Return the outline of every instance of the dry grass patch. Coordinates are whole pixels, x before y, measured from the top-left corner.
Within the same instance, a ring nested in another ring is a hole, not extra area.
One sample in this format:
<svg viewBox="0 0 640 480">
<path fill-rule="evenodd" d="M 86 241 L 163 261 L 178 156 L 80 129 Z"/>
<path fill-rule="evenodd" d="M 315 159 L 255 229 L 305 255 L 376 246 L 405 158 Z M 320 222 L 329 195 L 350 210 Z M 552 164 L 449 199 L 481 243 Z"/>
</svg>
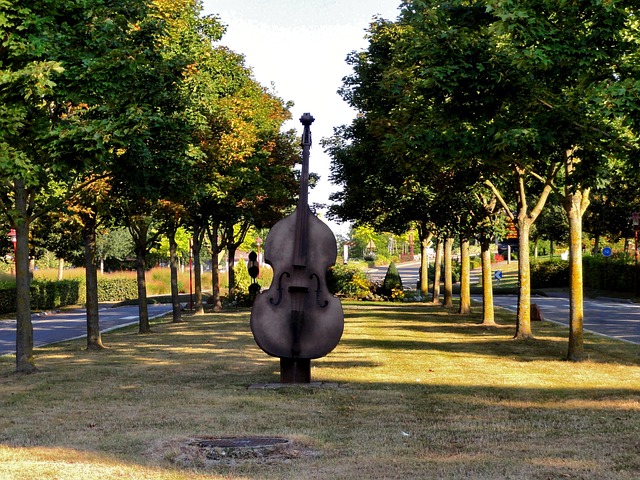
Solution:
<svg viewBox="0 0 640 480">
<path fill-rule="evenodd" d="M 247 310 L 187 318 L 184 324 L 156 323 L 152 335 L 137 335 L 132 328 L 104 335 L 108 350 L 96 353 L 83 350 L 82 340 L 36 349 L 39 375 L 13 376 L 12 357 L 0 357 L 0 479 L 158 478 L 163 479 L 212 478 L 260 479 L 525 478 L 637 479 L 640 468 L 640 347 L 587 334 L 588 361 L 578 364 L 566 362 L 566 330 L 550 323 L 534 324 L 537 341 L 513 342 L 513 314 L 499 313 L 499 328 L 480 327 L 480 312 L 463 317 L 432 306 L 358 303 L 345 305 L 346 321 L 344 339 L 330 356 L 312 362 L 312 380 L 325 383 L 327 389 L 295 386 L 273 389 L 252 389 L 252 385 L 278 381 L 278 361 L 260 352 L 249 331 Z M 184 447 L 195 437 L 273 436 L 291 439 L 292 450 L 235 461 L 210 461 L 198 451 Z"/>
</svg>

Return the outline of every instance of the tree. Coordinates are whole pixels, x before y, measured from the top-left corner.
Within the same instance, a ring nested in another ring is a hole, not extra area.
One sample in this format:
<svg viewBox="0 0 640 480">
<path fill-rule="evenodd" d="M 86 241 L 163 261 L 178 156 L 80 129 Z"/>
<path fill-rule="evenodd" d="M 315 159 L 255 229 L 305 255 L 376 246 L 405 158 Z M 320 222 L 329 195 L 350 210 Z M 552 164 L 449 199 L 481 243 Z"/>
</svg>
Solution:
<svg viewBox="0 0 640 480">
<path fill-rule="evenodd" d="M 4 42 L 0 50 L 3 83 L 0 90 L 3 127 L 0 134 L 0 208 L 2 216 L 17 231 L 16 265 L 18 301 L 17 314 L 16 371 L 27 373 L 36 371 L 33 355 L 33 340 L 30 316 L 29 229 L 35 220 L 59 205 L 86 185 L 84 173 L 91 170 L 91 165 L 108 152 L 105 139 L 113 132 L 109 123 L 95 120 L 91 93 L 105 86 L 85 67 L 83 76 L 74 68 L 88 58 L 103 59 L 105 52 L 87 31 L 106 33 L 94 26 L 104 20 L 105 6 L 101 1 L 94 2 L 89 12 L 83 2 L 56 2 L 49 0 L 35 0 L 26 7 L 17 2 L 4 0 L 0 12 L 2 21 L 1 32 Z M 129 14 L 135 22 L 135 9 L 145 9 L 131 0 Z"/>
<path fill-rule="evenodd" d="M 354 74 L 346 78 L 340 94 L 361 113 L 350 126 L 336 129 L 333 139 L 326 144 L 333 159 L 333 179 L 345 187 L 333 198 L 341 203 L 332 210 L 341 218 L 372 222 L 376 225 L 401 224 L 414 220 L 445 236 L 463 235 L 463 245 L 474 233 L 468 220 L 468 205 L 457 211 L 464 199 L 457 192 L 469 192 L 478 182 L 478 156 L 482 151 L 476 139 L 488 133 L 473 125 L 481 119 L 497 108 L 491 94 L 494 90 L 501 96 L 510 90 L 509 82 L 499 83 L 492 72 L 494 60 L 486 34 L 487 16 L 482 9 L 470 6 L 465 2 L 430 7 L 423 2 L 408 2 L 398 22 L 374 21 L 370 27 L 369 47 L 365 52 L 353 53 L 346 60 L 354 67 Z M 464 268 L 461 313 L 470 309 L 467 268 Z M 445 282 L 445 304 L 451 305 L 450 280 Z M 465 219 L 465 227 L 461 228 L 461 219 Z"/>
<path fill-rule="evenodd" d="M 637 101 L 620 91 L 634 92 L 633 75 L 637 66 L 637 14 L 630 2 L 559 2 L 540 0 L 517 2 L 459 0 L 445 4 L 438 2 L 406 2 L 397 23 L 379 20 L 371 25 L 369 50 L 349 57 L 356 73 L 345 80 L 344 98 L 361 111 L 360 123 L 372 126 L 368 132 L 377 132 L 383 161 L 393 159 L 408 179 L 414 171 L 476 170 L 497 197 L 519 230 L 519 295 L 516 338 L 531 338 L 530 312 L 529 233 L 557 181 L 562 181 L 565 208 L 571 220 L 574 250 L 578 248 L 580 219 L 586 207 L 589 190 L 603 163 L 604 143 L 630 143 Z M 581 300 L 574 282 L 573 293 L 576 331 L 580 330 Z M 536 200 L 530 208 L 528 194 L 534 179 L 542 183 Z M 579 279 L 580 262 L 572 261 L 574 278 Z M 508 199 L 517 197 L 517 208 L 513 210 Z M 581 343 L 577 335 L 570 345 Z"/>
<path fill-rule="evenodd" d="M 104 273 L 105 267 L 105 263 L 114 263 L 120 268 L 124 260 L 133 254 L 134 247 L 131 236 L 125 227 L 111 227 L 103 226 L 97 230 L 96 243 L 96 256 L 99 266 L 100 273 Z"/>
<path fill-rule="evenodd" d="M 191 194 L 190 181 L 195 175 L 193 168 L 199 154 L 192 141 L 198 119 L 194 118 L 192 106 L 197 100 L 186 93 L 191 91 L 189 85 L 197 74 L 197 61 L 203 57 L 200 46 L 219 37 L 223 28 L 216 29 L 215 19 L 205 24 L 197 21 L 201 6 L 193 1 L 174 2 L 158 2 L 152 7 L 156 30 L 139 30 L 137 39 L 145 48 L 130 66 L 135 75 L 130 86 L 114 102 L 112 109 L 131 112 L 122 130 L 130 133 L 123 137 L 123 146 L 116 161 L 111 166 L 113 188 L 118 214 L 131 233 L 135 244 L 140 324 L 139 331 L 144 334 L 150 331 L 147 308 L 145 271 L 147 255 L 158 239 L 163 227 L 158 220 L 158 209 L 165 200 L 181 203 L 187 194 Z"/>
<path fill-rule="evenodd" d="M 535 124 L 544 135 L 555 164 L 563 168 L 559 190 L 569 221 L 571 286 L 570 291 L 570 326 L 568 358 L 575 361 L 582 360 L 584 355 L 582 336 L 583 311 L 582 284 L 582 219 L 588 207 L 591 189 L 600 179 L 612 154 L 624 155 L 624 150 L 631 146 L 628 141 L 638 110 L 637 64 L 635 60 L 640 44 L 640 31 L 637 19 L 640 8 L 635 1 L 604 2 L 586 0 L 578 2 L 556 2 L 548 0 L 525 0 L 517 5 L 494 1 L 489 2 L 491 12 L 496 15 L 496 33 L 503 39 L 502 48 L 509 53 L 513 66 L 530 80 L 534 101 L 528 107 L 528 118 L 544 119 L 544 123 Z"/>
</svg>

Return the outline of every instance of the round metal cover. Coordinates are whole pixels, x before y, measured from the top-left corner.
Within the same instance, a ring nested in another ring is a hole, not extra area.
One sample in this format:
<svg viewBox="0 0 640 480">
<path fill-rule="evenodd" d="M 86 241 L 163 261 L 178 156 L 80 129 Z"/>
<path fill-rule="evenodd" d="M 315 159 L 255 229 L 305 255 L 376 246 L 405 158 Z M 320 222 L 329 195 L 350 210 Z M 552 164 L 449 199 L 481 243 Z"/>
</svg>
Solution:
<svg viewBox="0 0 640 480">
<path fill-rule="evenodd" d="M 222 437 L 218 438 L 201 438 L 192 443 L 201 448 L 257 448 L 270 447 L 289 443 L 289 439 L 274 437 Z"/>
</svg>

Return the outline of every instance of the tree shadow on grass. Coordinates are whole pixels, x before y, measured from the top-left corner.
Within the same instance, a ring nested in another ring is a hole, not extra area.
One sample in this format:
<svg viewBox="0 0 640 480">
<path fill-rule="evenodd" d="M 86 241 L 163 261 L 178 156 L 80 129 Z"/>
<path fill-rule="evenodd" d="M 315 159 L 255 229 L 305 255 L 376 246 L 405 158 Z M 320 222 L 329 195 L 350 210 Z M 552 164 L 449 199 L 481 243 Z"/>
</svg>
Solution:
<svg viewBox="0 0 640 480">
<path fill-rule="evenodd" d="M 487 326 L 482 324 L 481 307 L 472 307 L 472 314 L 462 315 L 452 314 L 452 309 L 429 305 L 411 305 L 395 304 L 392 317 L 388 316 L 393 306 L 383 304 L 382 306 L 371 305 L 351 310 L 345 317 L 346 321 L 359 326 L 378 324 L 383 330 L 387 325 L 390 330 L 398 328 L 410 332 L 412 340 L 398 340 L 397 335 L 381 335 L 375 340 L 354 340 L 354 347 L 359 342 L 364 342 L 371 348 L 393 348 L 393 344 L 398 342 L 406 350 L 429 350 L 516 358 L 520 361 L 566 360 L 568 344 L 568 331 L 566 327 L 549 322 L 532 322 L 534 339 L 514 339 L 515 327 L 511 312 L 496 312 L 496 326 Z M 585 332 L 585 357 L 594 362 L 616 362 L 626 365 L 640 365 L 640 350 L 633 345 L 610 338 Z M 459 342 L 442 342 L 437 339 L 443 336 L 460 338 Z"/>
</svg>

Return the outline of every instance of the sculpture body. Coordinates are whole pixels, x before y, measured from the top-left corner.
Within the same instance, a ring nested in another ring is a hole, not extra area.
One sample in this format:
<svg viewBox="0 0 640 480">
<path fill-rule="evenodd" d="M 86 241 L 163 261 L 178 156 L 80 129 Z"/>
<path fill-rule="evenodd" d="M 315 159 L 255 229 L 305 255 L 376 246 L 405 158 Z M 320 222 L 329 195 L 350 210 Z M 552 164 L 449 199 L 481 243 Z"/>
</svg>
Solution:
<svg viewBox="0 0 640 480">
<path fill-rule="evenodd" d="M 272 283 L 268 290 L 258 295 L 252 309 L 250 326 L 257 344 L 268 354 L 280 358 L 282 368 L 306 370 L 302 376 L 307 382 L 310 375 L 307 371 L 311 359 L 322 357 L 335 348 L 341 338 L 344 322 L 340 300 L 329 293 L 326 284 L 326 272 L 335 262 L 337 251 L 335 238 L 330 228 L 310 212 L 308 205 L 308 161 L 311 142 L 310 125 L 313 121 L 312 115 L 306 114 L 300 119 L 305 127 L 302 140 L 303 156 L 300 196 L 297 208 L 293 213 L 276 224 L 271 230 L 265 242 L 265 261 L 272 266 L 274 274 Z M 281 370 L 282 376 L 296 381 L 296 374 L 290 375 Z"/>
</svg>

